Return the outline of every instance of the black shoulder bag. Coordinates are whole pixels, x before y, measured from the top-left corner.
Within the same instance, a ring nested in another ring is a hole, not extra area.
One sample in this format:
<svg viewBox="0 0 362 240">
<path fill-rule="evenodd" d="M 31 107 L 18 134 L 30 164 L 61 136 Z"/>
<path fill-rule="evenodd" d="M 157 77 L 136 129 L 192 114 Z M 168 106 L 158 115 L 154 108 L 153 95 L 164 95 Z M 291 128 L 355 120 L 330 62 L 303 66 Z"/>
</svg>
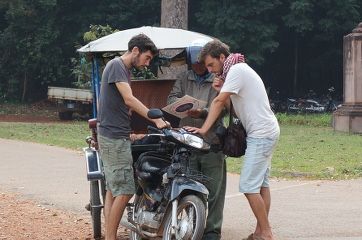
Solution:
<svg viewBox="0 0 362 240">
<path fill-rule="evenodd" d="M 226 130 L 226 132 L 223 143 L 223 153 L 228 156 L 233 157 L 240 157 L 244 155 L 245 155 L 245 151 L 247 147 L 246 138 L 246 132 L 240 120 L 234 117 L 232 102 L 230 106 L 229 117 L 229 125 Z"/>
</svg>

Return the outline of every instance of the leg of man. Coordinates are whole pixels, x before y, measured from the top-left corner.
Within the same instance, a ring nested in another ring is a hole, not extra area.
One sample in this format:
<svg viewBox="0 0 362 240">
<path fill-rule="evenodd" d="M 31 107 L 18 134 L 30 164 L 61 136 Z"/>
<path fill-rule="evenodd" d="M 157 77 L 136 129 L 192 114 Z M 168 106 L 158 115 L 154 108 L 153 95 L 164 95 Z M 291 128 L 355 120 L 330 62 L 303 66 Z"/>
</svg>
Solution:
<svg viewBox="0 0 362 240">
<path fill-rule="evenodd" d="M 273 238 L 270 225 L 267 214 L 265 205 L 262 196 L 261 198 L 261 194 L 256 193 L 254 194 L 245 194 L 245 195 L 254 214 L 257 220 L 257 225 L 259 226 L 260 230 L 260 234 L 255 232 L 254 233 L 255 236 L 259 236 L 266 240 L 272 240 Z"/>
<path fill-rule="evenodd" d="M 106 228 L 106 235 L 105 239 L 108 240 L 116 240 L 117 238 L 117 232 L 120 220 L 123 214 L 125 208 L 127 204 L 132 197 L 132 195 L 122 195 L 115 197 L 111 206 L 108 207 L 110 207 Z"/>
<path fill-rule="evenodd" d="M 119 223 L 126 205 L 135 192 L 135 188 L 132 165 L 133 161 L 131 151 L 129 139 L 110 139 L 99 135 L 98 139 L 100 147 L 100 153 L 106 181 L 107 190 L 105 204 L 105 218 L 106 240 L 115 240 L 117 236 L 117 231 Z"/>
<path fill-rule="evenodd" d="M 220 152 L 211 152 L 206 154 L 202 154 L 194 153 L 191 161 L 193 164 L 198 161 L 198 170 L 211 179 L 206 185 L 209 191 L 208 202 L 208 214 L 205 227 L 203 239 L 206 240 L 219 240 L 221 237 L 221 232 L 223 217 L 223 212 L 225 199 L 226 183 L 226 169 L 225 156 Z"/>
<path fill-rule="evenodd" d="M 108 226 L 108 221 L 110 213 L 110 209 L 111 210 L 114 199 L 113 196 L 109 190 L 107 190 L 106 193 L 104 207 L 105 226 Z"/>
<path fill-rule="evenodd" d="M 261 191 L 260 192 L 261 196 L 263 199 L 265 205 L 267 217 L 269 216 L 269 214 L 271 202 L 270 188 L 268 187 L 261 187 Z M 259 222 L 257 222 L 257 224 L 256 229 L 254 233 L 256 236 L 261 235 L 261 228 Z"/>
<path fill-rule="evenodd" d="M 254 214 L 257 220 L 257 225 L 254 233 L 254 237 L 259 236 L 265 239 L 273 239 L 271 228 L 268 219 L 268 215 L 270 207 L 269 173 L 271 162 L 272 153 L 277 141 L 274 139 L 263 139 L 247 138 L 247 151 L 244 160 L 244 164 L 240 179 L 240 192 L 244 193 L 248 200 Z"/>
</svg>

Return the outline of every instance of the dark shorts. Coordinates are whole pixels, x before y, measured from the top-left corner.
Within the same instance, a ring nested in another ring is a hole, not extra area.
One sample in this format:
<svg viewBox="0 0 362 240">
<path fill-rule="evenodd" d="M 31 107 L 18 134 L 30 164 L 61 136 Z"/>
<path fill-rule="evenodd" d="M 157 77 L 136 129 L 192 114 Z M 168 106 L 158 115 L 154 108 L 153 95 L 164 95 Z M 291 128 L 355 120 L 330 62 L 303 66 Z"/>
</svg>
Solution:
<svg viewBox="0 0 362 240">
<path fill-rule="evenodd" d="M 101 160 L 103 164 L 103 168 L 106 181 L 107 190 L 110 190 L 113 196 L 126 195 L 134 194 L 135 192 L 134 172 L 132 166 L 133 162 L 131 150 L 131 144 L 130 140 L 125 138 L 119 139 L 112 139 L 99 135 L 98 138 L 100 153 Z"/>
</svg>

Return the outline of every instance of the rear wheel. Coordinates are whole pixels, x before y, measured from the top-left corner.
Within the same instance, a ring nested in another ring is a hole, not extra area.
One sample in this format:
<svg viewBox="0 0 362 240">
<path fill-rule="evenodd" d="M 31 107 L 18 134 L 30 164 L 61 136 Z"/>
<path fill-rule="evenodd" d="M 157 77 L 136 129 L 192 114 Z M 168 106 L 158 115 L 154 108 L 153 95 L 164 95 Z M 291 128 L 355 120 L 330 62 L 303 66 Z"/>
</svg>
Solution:
<svg viewBox="0 0 362 240">
<path fill-rule="evenodd" d="M 177 213 L 177 228 L 175 236 L 171 235 L 172 223 L 172 211 L 169 211 L 165 221 L 165 226 L 163 234 L 163 239 L 166 240 L 176 239 L 179 240 L 198 240 L 202 238 L 204 231 L 206 215 L 206 209 L 205 205 L 202 200 L 198 197 L 194 195 L 188 195 L 181 199 L 178 206 Z"/>
<path fill-rule="evenodd" d="M 90 209 L 92 220 L 93 235 L 94 239 L 100 239 L 101 237 L 101 213 L 102 205 L 100 199 L 99 181 L 91 181 L 90 184 L 90 194 L 91 192 L 90 201 Z"/>
</svg>

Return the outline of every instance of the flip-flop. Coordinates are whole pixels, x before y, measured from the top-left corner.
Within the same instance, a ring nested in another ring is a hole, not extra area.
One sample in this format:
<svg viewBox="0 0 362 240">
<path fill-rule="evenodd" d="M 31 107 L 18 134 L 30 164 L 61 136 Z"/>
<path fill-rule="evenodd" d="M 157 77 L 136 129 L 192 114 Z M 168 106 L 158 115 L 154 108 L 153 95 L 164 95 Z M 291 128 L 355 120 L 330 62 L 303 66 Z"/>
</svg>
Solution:
<svg viewBox="0 0 362 240">
<path fill-rule="evenodd" d="M 243 238 L 242 240 L 255 240 L 254 235 L 252 232 L 247 238 Z"/>
</svg>

